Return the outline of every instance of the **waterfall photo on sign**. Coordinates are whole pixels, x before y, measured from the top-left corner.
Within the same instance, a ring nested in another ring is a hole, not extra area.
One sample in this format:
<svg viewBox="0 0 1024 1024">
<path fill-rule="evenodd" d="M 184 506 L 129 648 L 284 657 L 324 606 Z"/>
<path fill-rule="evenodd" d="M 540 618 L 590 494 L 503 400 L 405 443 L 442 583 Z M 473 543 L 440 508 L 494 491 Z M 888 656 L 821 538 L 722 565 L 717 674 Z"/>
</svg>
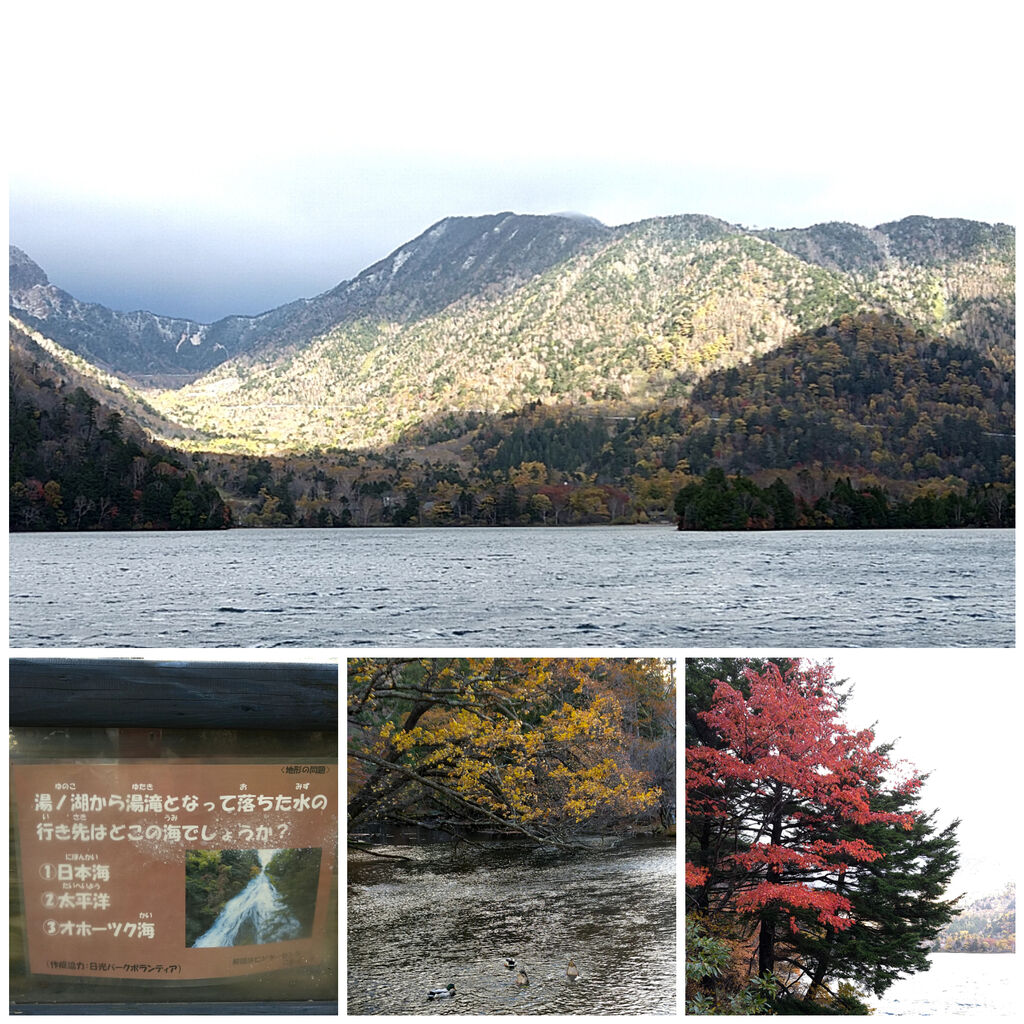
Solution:
<svg viewBox="0 0 1024 1024">
<path fill-rule="evenodd" d="M 194 948 L 256 945 L 309 937 L 312 931 L 321 857 L 320 848 L 277 850 L 189 850 L 186 855 L 185 876 L 186 915 L 185 922 L 185 946 Z"/>
</svg>

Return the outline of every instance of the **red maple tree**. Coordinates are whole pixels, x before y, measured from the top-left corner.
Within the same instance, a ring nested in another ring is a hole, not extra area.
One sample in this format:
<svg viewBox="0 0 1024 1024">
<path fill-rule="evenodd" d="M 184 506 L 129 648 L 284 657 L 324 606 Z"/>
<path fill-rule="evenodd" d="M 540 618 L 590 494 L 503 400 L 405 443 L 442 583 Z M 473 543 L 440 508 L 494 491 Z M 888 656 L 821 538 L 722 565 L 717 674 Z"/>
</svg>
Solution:
<svg viewBox="0 0 1024 1024">
<path fill-rule="evenodd" d="M 799 928 L 797 914 L 810 911 L 821 925 L 840 932 L 854 924 L 850 901 L 841 893 L 848 865 L 869 863 L 884 855 L 865 841 L 838 838 L 843 825 L 883 822 L 910 830 L 915 815 L 871 810 L 870 797 L 881 786 L 895 784 L 891 778 L 897 766 L 873 746 L 874 736 L 870 730 L 853 731 L 840 719 L 842 701 L 833 683 L 831 664 L 817 665 L 791 661 L 780 666 L 769 662 L 762 674 L 748 668 L 749 697 L 726 683 L 716 681 L 711 709 L 699 715 L 714 730 L 721 744 L 690 746 L 686 759 L 687 827 L 703 831 L 700 864 L 687 864 L 687 886 L 704 889 L 704 897 L 757 918 L 759 974 L 774 970 L 776 929 L 786 918 L 792 930 Z M 896 785 L 902 790 L 918 787 L 920 779 L 912 774 Z"/>
</svg>

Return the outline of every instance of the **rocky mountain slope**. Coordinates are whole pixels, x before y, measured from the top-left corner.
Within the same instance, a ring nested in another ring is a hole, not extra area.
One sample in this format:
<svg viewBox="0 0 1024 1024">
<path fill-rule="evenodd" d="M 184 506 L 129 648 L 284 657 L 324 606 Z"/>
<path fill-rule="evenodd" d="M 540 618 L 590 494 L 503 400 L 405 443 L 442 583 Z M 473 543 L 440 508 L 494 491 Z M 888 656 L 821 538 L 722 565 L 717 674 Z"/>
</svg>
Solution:
<svg viewBox="0 0 1024 1024">
<path fill-rule="evenodd" d="M 101 305 L 81 301 L 49 282 L 46 274 L 28 255 L 13 245 L 9 247 L 9 305 L 11 314 L 26 327 L 35 330 L 99 367 L 126 374 L 188 374 L 212 367 L 230 354 L 206 342 L 206 327 L 192 321 L 161 316 L 142 311 L 126 313 L 112 311 Z"/>
<path fill-rule="evenodd" d="M 537 273 L 609 230 L 595 221 L 580 218 L 523 216 L 506 213 L 482 218 L 447 218 L 348 282 L 314 298 L 301 299 L 253 317 L 231 316 L 208 325 L 140 311 L 124 313 L 78 300 L 48 282 L 45 272 L 17 247 L 10 246 L 10 312 L 22 322 L 103 369 L 136 377 L 192 377 L 257 346 L 297 345 L 343 321 L 367 315 L 403 320 L 434 312 L 465 294 L 508 287 Z"/>
<path fill-rule="evenodd" d="M 265 452 L 388 444 L 407 430 L 451 414 L 513 412 L 532 403 L 566 403 L 627 416 L 660 403 L 679 404 L 708 373 L 749 361 L 846 312 L 889 312 L 939 338 L 974 349 L 1005 370 L 1013 366 L 1015 236 L 1006 225 L 914 217 L 870 229 L 848 224 L 824 224 L 805 229 L 750 231 L 704 215 L 660 218 L 612 229 L 584 217 L 499 215 L 443 220 L 355 278 L 322 295 L 251 318 L 232 317 L 207 326 L 141 314 L 120 314 L 78 302 L 54 287 L 25 255 L 12 249 L 11 305 L 23 323 L 92 361 L 132 374 L 205 372 L 182 388 L 147 391 L 146 398 L 166 419 L 179 424 L 174 440 L 216 450 Z"/>
</svg>

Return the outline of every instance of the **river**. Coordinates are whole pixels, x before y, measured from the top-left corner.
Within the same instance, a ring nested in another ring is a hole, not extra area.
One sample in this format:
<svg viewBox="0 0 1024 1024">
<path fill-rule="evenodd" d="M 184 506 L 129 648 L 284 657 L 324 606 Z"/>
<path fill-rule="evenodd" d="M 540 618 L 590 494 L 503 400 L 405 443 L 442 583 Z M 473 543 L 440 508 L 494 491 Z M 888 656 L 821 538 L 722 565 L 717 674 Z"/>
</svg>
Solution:
<svg viewBox="0 0 1024 1024">
<path fill-rule="evenodd" d="M 577 528 L 250 530 L 205 533 L 17 534 L 10 536 L 10 640 L 15 647 L 209 647 L 490 646 L 521 647 L 641 646 L 1008 647 L 1014 644 L 1014 530 L 733 533 L 681 533 L 668 527 L 583 527 Z"/>
<path fill-rule="evenodd" d="M 876 1007 L 875 1016 L 889 1015 L 953 1016 L 968 1015 L 1006 1016 L 1019 1014 L 1019 976 L 1015 954 L 936 953 L 930 956 L 931 966 L 929 971 L 916 974 L 895 982 L 881 1000 L 868 996 L 866 1002 Z"/>
<path fill-rule="evenodd" d="M 411 856 L 412 863 L 378 860 L 359 853 L 349 858 L 347 918 L 348 1010 L 349 1014 L 675 1014 L 676 1005 L 676 860 L 674 843 L 666 840 L 629 841 L 609 850 L 564 857 L 514 846 L 475 852 L 445 844 L 377 848 L 382 852 Z M 454 984 L 455 999 L 428 1002 L 426 992 Z M 519 987 L 514 981 L 519 966 L 525 969 L 530 985 Z M 565 969 L 572 957 L 581 977 L 570 982 Z M 515 971 L 505 967 L 504 957 L 516 959 Z"/>
</svg>

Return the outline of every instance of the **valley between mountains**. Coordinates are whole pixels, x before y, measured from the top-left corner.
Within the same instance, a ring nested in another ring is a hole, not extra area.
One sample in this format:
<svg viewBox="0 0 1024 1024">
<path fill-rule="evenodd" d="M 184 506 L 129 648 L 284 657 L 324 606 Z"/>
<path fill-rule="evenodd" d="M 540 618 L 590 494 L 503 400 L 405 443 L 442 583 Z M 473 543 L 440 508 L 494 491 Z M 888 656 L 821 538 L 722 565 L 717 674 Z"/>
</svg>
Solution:
<svg viewBox="0 0 1024 1024">
<path fill-rule="evenodd" d="M 444 219 L 356 277 L 321 295 L 251 317 L 230 317 L 209 325 L 142 312 L 116 312 L 64 293 L 23 251 L 10 250 L 11 380 L 11 529 L 219 528 L 229 525 L 477 525 L 676 521 L 694 529 L 1011 525 L 1014 519 L 1014 232 L 1010 226 L 916 216 L 871 228 L 832 223 L 801 229 L 748 230 L 705 215 L 666 217 L 614 228 L 580 216 L 501 215 Z"/>
</svg>

